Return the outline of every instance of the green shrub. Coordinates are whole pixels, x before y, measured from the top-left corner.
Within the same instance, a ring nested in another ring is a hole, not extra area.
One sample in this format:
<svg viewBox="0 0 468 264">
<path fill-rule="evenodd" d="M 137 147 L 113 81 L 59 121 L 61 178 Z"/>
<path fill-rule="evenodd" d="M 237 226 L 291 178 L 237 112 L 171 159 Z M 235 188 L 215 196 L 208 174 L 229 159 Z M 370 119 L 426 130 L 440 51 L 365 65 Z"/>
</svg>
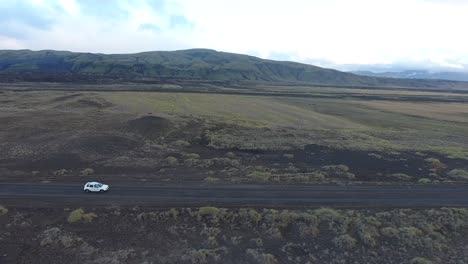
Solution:
<svg viewBox="0 0 468 264">
<path fill-rule="evenodd" d="M 213 217 L 217 216 L 220 210 L 221 209 L 219 209 L 215 207 L 200 207 L 198 211 L 198 215 L 202 217 L 205 216 L 213 216 Z"/>
<path fill-rule="evenodd" d="M 88 176 L 94 174 L 94 169 L 90 168 L 86 168 L 82 170 L 81 169 L 80 174 L 82 176 Z"/>
<path fill-rule="evenodd" d="M 428 165 L 431 167 L 430 170 L 431 173 L 438 174 L 442 172 L 446 167 L 446 165 L 439 160 L 434 158 L 426 158 L 425 161 L 430 164 Z"/>
<path fill-rule="evenodd" d="M 354 179 L 355 179 L 355 175 L 353 173 L 349 172 L 349 167 L 346 165 L 342 165 L 331 165 L 323 166 L 322 168 L 329 176 L 334 177 L 342 178 L 351 180 Z"/>
<path fill-rule="evenodd" d="M 175 146 L 182 147 L 187 147 L 192 145 L 188 142 L 183 140 L 176 140 L 178 141 L 174 141 L 173 143 Z"/>
<path fill-rule="evenodd" d="M 396 228 L 390 227 L 387 227 L 380 229 L 380 232 L 383 236 L 391 238 L 397 238 L 399 233 L 399 232 Z"/>
<path fill-rule="evenodd" d="M 229 166 L 236 167 L 240 166 L 240 161 L 235 159 L 227 158 L 214 158 L 209 161 L 213 162 L 211 163 L 218 166 Z"/>
<path fill-rule="evenodd" d="M 425 258 L 420 257 L 416 257 L 416 258 L 411 259 L 410 264 L 433 264 L 433 262 Z"/>
<path fill-rule="evenodd" d="M 264 171 L 253 171 L 247 175 L 248 178 L 256 182 L 266 182 L 270 180 L 271 174 L 270 172 Z"/>
<path fill-rule="evenodd" d="M 184 162 L 184 165 L 189 167 L 193 167 L 199 164 L 199 159 L 195 159 L 189 158 L 190 159 L 186 159 Z"/>
<path fill-rule="evenodd" d="M 333 239 L 333 243 L 338 247 L 339 247 L 343 249 L 349 249 L 347 250 L 354 248 L 356 245 L 356 239 L 347 234 L 336 237 L 337 238 Z"/>
<path fill-rule="evenodd" d="M 418 180 L 418 183 L 424 184 L 428 184 L 431 183 L 431 180 L 427 178 L 422 178 Z"/>
<path fill-rule="evenodd" d="M 204 178 L 204 181 L 210 183 L 215 183 L 219 181 L 219 178 L 209 176 L 209 177 Z"/>
<path fill-rule="evenodd" d="M 226 157 L 227 157 L 231 159 L 237 158 L 236 157 L 236 155 L 232 152 L 228 152 L 227 154 L 226 152 Z"/>
<path fill-rule="evenodd" d="M 344 164 L 340 165 L 331 165 L 323 166 L 322 169 L 328 172 L 345 172 L 349 171 L 349 167 L 347 165 L 343 165 Z"/>
<path fill-rule="evenodd" d="M 0 205 L 0 216 L 6 215 L 8 213 L 8 209 L 3 206 Z"/>
<path fill-rule="evenodd" d="M 69 173 L 68 172 L 66 169 L 61 169 L 53 172 L 54 176 L 63 176 Z"/>
<path fill-rule="evenodd" d="M 250 249 L 250 248 L 246 250 L 245 254 L 250 261 L 249 262 L 249 263 L 268 264 L 274 264 L 278 263 L 278 262 L 274 255 L 266 253 L 263 253 L 255 249 Z"/>
<path fill-rule="evenodd" d="M 187 153 L 189 154 L 184 154 L 184 157 L 187 159 L 199 159 L 200 157 L 200 155 L 196 153 Z"/>
<path fill-rule="evenodd" d="M 178 165 L 178 159 L 174 157 L 170 156 L 166 158 L 166 160 L 167 164 L 171 166 L 175 166 Z"/>
<path fill-rule="evenodd" d="M 329 208 L 320 208 L 313 211 L 313 212 L 320 221 L 332 221 L 341 218 L 341 214 L 337 211 L 333 209 Z"/>
<path fill-rule="evenodd" d="M 403 173 L 397 173 L 393 174 L 387 175 L 387 178 L 394 180 L 401 181 L 408 181 L 412 179 L 413 177 Z"/>
<path fill-rule="evenodd" d="M 73 211 L 69 214 L 68 221 L 70 223 L 83 222 L 87 222 L 85 223 L 91 222 L 95 217 L 96 219 L 97 215 L 93 213 L 85 213 L 83 209 L 80 208 Z"/>
<path fill-rule="evenodd" d="M 174 208 L 171 208 L 170 210 L 166 212 L 172 219 L 177 220 L 178 214 L 179 216 L 179 213 L 178 209 Z"/>
<path fill-rule="evenodd" d="M 462 180 L 464 181 L 468 180 L 468 171 L 466 171 L 462 169 L 452 169 L 448 174 L 450 177 L 456 180 Z"/>
</svg>

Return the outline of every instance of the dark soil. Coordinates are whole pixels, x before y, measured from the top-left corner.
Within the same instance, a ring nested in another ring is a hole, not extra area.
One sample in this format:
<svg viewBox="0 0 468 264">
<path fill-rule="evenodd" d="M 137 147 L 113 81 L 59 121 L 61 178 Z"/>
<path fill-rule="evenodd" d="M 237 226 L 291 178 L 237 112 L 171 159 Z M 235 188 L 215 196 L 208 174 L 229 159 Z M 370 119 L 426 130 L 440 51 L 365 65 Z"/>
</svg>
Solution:
<svg viewBox="0 0 468 264">
<path fill-rule="evenodd" d="M 0 263 L 35 263 L 40 264 L 71 263 L 178 263 L 269 264 L 292 263 L 296 264 L 315 263 L 367 263 L 371 264 L 402 263 L 468 263 L 466 243 L 468 212 L 464 209 L 438 209 L 416 210 L 404 209 L 384 210 L 339 210 L 327 209 L 305 210 L 286 210 L 239 208 L 226 209 L 210 207 L 171 209 L 166 210 L 147 208 L 105 208 L 96 209 L 85 207 L 80 216 L 94 213 L 88 218 L 78 218 L 73 222 L 67 221 L 75 208 L 52 209 L 42 208 L 30 209 L 10 208 L 6 214 L 0 217 Z M 432 262 L 414 262 L 419 259 Z"/>
</svg>

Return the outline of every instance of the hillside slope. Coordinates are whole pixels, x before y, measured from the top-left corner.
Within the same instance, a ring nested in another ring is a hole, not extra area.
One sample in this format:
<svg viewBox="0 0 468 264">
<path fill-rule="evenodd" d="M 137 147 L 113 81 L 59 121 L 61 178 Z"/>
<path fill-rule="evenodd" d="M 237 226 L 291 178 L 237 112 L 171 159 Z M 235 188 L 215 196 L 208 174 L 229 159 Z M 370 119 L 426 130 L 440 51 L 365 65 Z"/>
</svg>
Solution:
<svg viewBox="0 0 468 264">
<path fill-rule="evenodd" d="M 352 86 L 406 87 L 423 88 L 468 88 L 468 83 L 450 81 L 430 80 L 408 80 L 362 76 L 314 66 L 292 62 L 284 62 L 260 59 L 252 56 L 221 52 L 204 49 L 191 49 L 191 50 L 146 52 L 134 54 L 114 54 L 110 55 L 47 50 L 41 51 L 19 50 L 6 50 L 0 51 L 0 80 L 41 80 L 41 76 L 53 76 L 52 80 L 59 81 L 74 80 L 74 76 L 86 76 L 86 79 L 99 78 L 115 78 L 128 81 L 172 79 L 181 80 L 243 81 L 302 83 L 321 85 Z"/>
</svg>

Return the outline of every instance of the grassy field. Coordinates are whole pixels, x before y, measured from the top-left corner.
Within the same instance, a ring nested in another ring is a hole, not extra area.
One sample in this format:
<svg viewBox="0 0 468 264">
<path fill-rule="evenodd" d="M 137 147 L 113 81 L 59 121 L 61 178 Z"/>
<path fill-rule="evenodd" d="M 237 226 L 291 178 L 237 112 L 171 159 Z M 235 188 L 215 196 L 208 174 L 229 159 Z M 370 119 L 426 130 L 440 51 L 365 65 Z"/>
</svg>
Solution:
<svg viewBox="0 0 468 264">
<path fill-rule="evenodd" d="M 359 128 L 361 125 L 343 118 L 318 112 L 306 107 L 299 106 L 271 97 L 232 95 L 200 94 L 156 93 L 145 93 L 118 92 L 114 93 L 104 93 L 100 94 L 104 98 L 115 104 L 125 107 L 130 110 L 142 114 L 150 112 L 157 114 L 160 113 L 189 116 L 193 115 L 204 118 L 213 118 L 223 121 L 239 124 L 251 124 L 255 126 L 292 127 L 312 128 L 321 129 L 336 129 Z"/>
<path fill-rule="evenodd" d="M 316 143 L 329 144 L 336 146 L 372 150 L 392 149 L 397 150 L 409 149 L 442 151 L 446 154 L 450 152 L 462 153 L 461 157 L 468 158 L 466 151 L 468 130 L 468 104 L 458 103 L 416 102 L 379 100 L 362 100 L 343 98 L 299 98 L 233 95 L 159 93 L 102 93 L 103 98 L 136 113 L 142 114 L 150 112 L 155 114 L 160 113 L 189 116 L 193 116 L 246 126 L 259 126 L 275 128 L 286 128 L 304 132 L 315 136 Z M 407 92 L 421 96 L 437 96 L 437 93 L 418 92 Z M 394 95 L 398 96 L 406 92 L 396 91 Z M 390 91 L 383 91 L 388 95 Z"/>
<path fill-rule="evenodd" d="M 466 95 L 434 92 L 374 90 L 327 88 L 323 89 L 303 87 L 314 91 L 302 92 L 308 96 L 270 92 L 258 95 L 206 93 L 154 92 L 43 91 L 3 92 L 0 107 L 0 180 L 17 179 L 47 181 L 80 181 L 72 175 L 81 175 L 88 170 L 95 173 L 89 177 L 112 175 L 114 180 L 128 180 L 184 182 L 189 181 L 244 183 L 254 182 L 271 183 L 301 183 L 365 181 L 390 182 L 400 181 L 427 183 L 468 181 L 468 100 Z"/>
</svg>

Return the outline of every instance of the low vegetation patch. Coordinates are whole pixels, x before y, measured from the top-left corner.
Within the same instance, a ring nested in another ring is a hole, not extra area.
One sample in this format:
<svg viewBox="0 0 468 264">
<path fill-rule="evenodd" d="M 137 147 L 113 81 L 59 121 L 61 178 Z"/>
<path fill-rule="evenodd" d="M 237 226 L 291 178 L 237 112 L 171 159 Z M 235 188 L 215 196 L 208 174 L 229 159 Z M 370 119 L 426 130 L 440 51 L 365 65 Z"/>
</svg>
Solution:
<svg viewBox="0 0 468 264">
<path fill-rule="evenodd" d="M 74 223 L 81 222 L 88 223 L 94 220 L 97 216 L 96 214 L 92 213 L 85 213 L 85 211 L 84 210 L 80 208 L 81 209 L 77 209 L 71 212 L 68 217 L 67 220 L 69 223 Z"/>
<path fill-rule="evenodd" d="M 6 215 L 8 213 L 8 209 L 5 207 L 0 205 L 0 216 Z"/>
<path fill-rule="evenodd" d="M 464 260 L 468 227 L 468 209 L 462 208 L 418 209 L 394 209 L 390 210 L 368 209 L 335 209 L 329 208 L 307 209 L 225 208 L 207 206 L 198 208 L 157 209 L 145 208 L 100 208 L 99 218 L 78 209 L 70 213 L 69 221 L 82 224 L 64 225 L 59 216 L 64 214 L 62 209 L 15 209 L 13 216 L 1 219 L 5 232 L 0 232 L 0 241 L 13 241 L 28 242 L 29 247 L 23 249 L 24 254 L 11 263 L 48 263 L 42 259 L 50 260 L 51 251 L 62 264 L 70 255 L 86 263 L 99 259 L 107 263 L 143 263 L 162 258 L 167 264 L 184 263 L 208 263 L 225 264 L 248 263 L 307 263 L 313 257 L 315 263 L 432 263 L 449 263 L 453 260 Z M 32 215 L 39 220 L 33 224 L 28 220 Z"/>
<path fill-rule="evenodd" d="M 461 169 L 453 169 L 455 170 L 451 170 L 448 174 L 452 179 L 457 180 L 464 181 L 468 181 L 468 171 Z"/>
</svg>

